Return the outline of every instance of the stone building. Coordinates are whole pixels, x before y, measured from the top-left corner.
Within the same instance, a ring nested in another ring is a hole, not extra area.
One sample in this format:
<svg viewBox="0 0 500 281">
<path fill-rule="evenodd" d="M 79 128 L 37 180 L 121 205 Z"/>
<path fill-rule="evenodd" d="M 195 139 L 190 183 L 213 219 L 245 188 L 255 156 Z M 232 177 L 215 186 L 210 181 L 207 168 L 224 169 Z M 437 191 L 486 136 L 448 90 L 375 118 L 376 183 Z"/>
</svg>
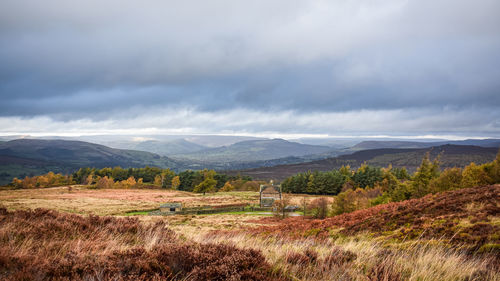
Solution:
<svg viewBox="0 0 500 281">
<path fill-rule="evenodd" d="M 272 207 L 273 205 L 276 200 L 280 200 L 282 199 L 282 195 L 281 188 L 279 185 L 275 185 L 271 184 L 272 185 L 260 185 L 260 207 Z"/>
<path fill-rule="evenodd" d="M 160 208 L 159 208 L 161 213 L 167 213 L 165 214 L 171 213 L 175 213 L 181 211 L 182 211 L 182 203 L 165 203 L 160 206 Z"/>
</svg>

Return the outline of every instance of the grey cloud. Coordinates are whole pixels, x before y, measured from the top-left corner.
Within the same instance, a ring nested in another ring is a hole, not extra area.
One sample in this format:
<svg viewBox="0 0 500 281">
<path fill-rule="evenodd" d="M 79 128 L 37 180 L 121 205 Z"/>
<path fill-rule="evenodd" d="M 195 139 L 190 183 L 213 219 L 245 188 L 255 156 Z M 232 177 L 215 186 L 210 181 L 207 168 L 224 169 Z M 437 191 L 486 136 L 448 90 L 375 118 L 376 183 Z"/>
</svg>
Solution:
<svg viewBox="0 0 500 281">
<path fill-rule="evenodd" d="M 485 114 L 478 109 L 458 109 L 454 108 L 417 110 L 413 109 L 403 110 L 380 110 L 374 111 L 366 110 L 331 113 L 303 113 L 291 111 L 271 112 L 254 111 L 245 109 L 237 109 L 215 112 L 202 112 L 194 110 L 181 110 L 170 108 L 158 108 L 145 111 L 138 108 L 132 110 L 132 114 L 125 114 L 104 120 L 95 120 L 83 119 L 66 121 L 56 120 L 45 117 L 22 118 L 16 117 L 0 117 L 0 134 L 12 134 L 20 132 L 27 134 L 45 134 L 49 132 L 55 135 L 66 134 L 125 134 L 140 135 L 163 134 L 218 134 L 222 133 L 242 135 L 281 136 L 305 134 L 338 136 L 345 135 L 376 135 L 405 136 L 432 135 L 437 137 L 446 135 L 468 137 L 498 137 L 499 121 L 500 116 L 498 111 L 490 111 Z M 496 123 L 484 120 L 497 120 Z"/>
<path fill-rule="evenodd" d="M 54 120 L 70 121 L 85 118 L 98 121 L 130 114 L 141 116 L 140 112 L 165 108 L 190 108 L 201 113 L 223 112 L 234 108 L 255 111 L 292 112 L 317 114 L 361 111 L 413 110 L 417 113 L 429 108 L 436 114 L 447 108 L 480 111 L 484 123 L 498 124 L 498 116 L 487 113 L 500 110 L 500 31 L 500 2 L 494 0 L 384 1 L 182 1 L 152 1 L 147 3 L 136 1 L 84 1 L 77 3 L 59 0 L 36 2 L 4 0 L 0 5 L 0 116 L 49 116 Z M 290 131 L 293 126 L 282 124 L 281 130 Z"/>
</svg>

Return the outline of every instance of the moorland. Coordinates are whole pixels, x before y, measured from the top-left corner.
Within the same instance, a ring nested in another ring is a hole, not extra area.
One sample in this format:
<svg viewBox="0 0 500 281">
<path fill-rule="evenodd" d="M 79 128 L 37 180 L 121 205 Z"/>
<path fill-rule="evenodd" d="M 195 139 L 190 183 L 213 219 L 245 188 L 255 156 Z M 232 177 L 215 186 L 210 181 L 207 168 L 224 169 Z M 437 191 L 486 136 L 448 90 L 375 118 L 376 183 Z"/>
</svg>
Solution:
<svg viewBox="0 0 500 281">
<path fill-rule="evenodd" d="M 440 168 L 440 158 L 432 159 L 428 152 L 415 173 L 390 166 L 383 168 L 364 165 L 354 170 L 348 166 L 321 173 L 309 172 L 293 175 L 281 183 L 284 195 L 268 212 L 257 208 L 259 201 L 258 185 L 267 183 L 246 178 L 223 175 L 210 170 L 179 172 L 156 168 L 131 169 L 109 168 L 98 169 L 84 168 L 71 175 L 48 174 L 14 181 L 0 192 L 0 277 L 5 280 L 331 280 L 500 280 L 500 153 L 493 161 L 480 165 L 472 163 L 463 168 Z M 150 211 L 167 202 L 181 202 L 185 208 L 237 206 L 248 206 L 240 211 L 225 211 L 207 214 L 191 214 L 151 215 Z M 298 206 L 295 212 L 283 212 L 285 206 Z M 333 184 L 339 189 L 328 189 Z"/>
</svg>

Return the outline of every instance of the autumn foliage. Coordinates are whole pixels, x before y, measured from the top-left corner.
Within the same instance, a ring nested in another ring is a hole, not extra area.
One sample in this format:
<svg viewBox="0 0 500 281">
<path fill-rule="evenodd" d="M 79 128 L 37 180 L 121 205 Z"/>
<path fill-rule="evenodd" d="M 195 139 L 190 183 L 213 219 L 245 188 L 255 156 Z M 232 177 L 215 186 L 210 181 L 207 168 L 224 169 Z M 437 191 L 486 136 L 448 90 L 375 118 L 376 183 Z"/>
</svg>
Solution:
<svg viewBox="0 0 500 281">
<path fill-rule="evenodd" d="M 500 214 L 500 184 L 455 190 L 404 201 L 379 205 L 370 208 L 343 214 L 322 220 L 305 220 L 301 218 L 289 218 L 270 226 L 264 226 L 251 230 L 256 233 L 274 234 L 282 236 L 295 237 L 305 237 L 313 235 L 318 238 L 324 238 L 331 237 L 330 230 L 342 228 L 338 234 L 343 235 L 350 235 L 367 232 L 382 235 L 389 233 L 395 238 L 402 239 L 424 238 L 447 239 L 453 244 L 467 244 L 475 251 L 487 244 L 500 244 L 500 226 L 490 222 L 490 218 Z M 270 219 L 261 219 L 262 223 L 277 222 Z"/>
<path fill-rule="evenodd" d="M 15 188 L 23 188 L 27 189 L 38 188 L 43 188 L 66 185 L 74 184 L 72 176 L 69 176 L 60 174 L 56 174 L 52 172 L 43 175 L 30 177 L 26 177 L 23 179 L 14 178 L 10 185 Z"/>
</svg>

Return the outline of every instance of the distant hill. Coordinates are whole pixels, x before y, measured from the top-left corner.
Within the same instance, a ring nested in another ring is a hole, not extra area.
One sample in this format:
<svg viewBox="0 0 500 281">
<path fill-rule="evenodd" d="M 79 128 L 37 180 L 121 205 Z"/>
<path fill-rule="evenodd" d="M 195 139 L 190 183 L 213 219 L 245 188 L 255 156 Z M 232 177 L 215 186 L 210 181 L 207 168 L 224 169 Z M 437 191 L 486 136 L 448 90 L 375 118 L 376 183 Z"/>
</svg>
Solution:
<svg viewBox="0 0 500 281">
<path fill-rule="evenodd" d="M 160 155 L 166 156 L 178 154 L 183 154 L 197 152 L 208 148 L 205 146 L 190 142 L 184 139 L 175 139 L 177 140 L 163 141 L 159 141 L 153 140 L 141 142 L 137 144 L 132 148 L 139 150 L 146 151 L 159 154 Z"/>
<path fill-rule="evenodd" d="M 25 139 L 19 139 L 11 141 L 0 143 L 0 183 L 3 184 L 10 181 L 13 177 L 23 177 L 27 175 L 31 175 L 43 173 L 50 171 L 67 173 L 72 172 L 81 167 L 96 167 L 98 168 L 120 166 L 124 168 L 131 167 L 143 167 L 147 165 L 168 168 L 179 169 L 182 164 L 169 158 L 148 152 L 110 148 L 102 145 L 79 141 L 55 140 Z"/>
<path fill-rule="evenodd" d="M 355 151 L 371 149 L 390 148 L 426 148 L 445 145 L 447 144 L 460 145 L 469 145 L 485 147 L 500 147 L 500 139 L 468 139 L 470 140 L 452 141 L 426 142 L 404 141 L 364 141 L 357 144 L 351 147 L 350 150 Z"/>
<path fill-rule="evenodd" d="M 176 159 L 184 159 L 207 162 L 218 163 L 229 163 L 233 162 L 237 163 L 269 160 L 290 157 L 297 157 L 309 155 L 325 153 L 332 150 L 332 148 L 326 146 L 310 145 L 287 141 L 282 139 L 266 139 L 264 140 L 249 140 L 240 142 L 227 146 L 202 150 L 194 153 L 174 155 Z"/>
<path fill-rule="evenodd" d="M 266 140 L 266 138 L 262 138 L 246 136 L 236 136 L 214 135 L 189 135 L 185 136 L 182 136 L 182 138 L 189 142 L 212 148 L 232 145 L 238 142 L 253 140 Z"/>
<path fill-rule="evenodd" d="M 391 164 L 395 167 L 405 167 L 411 171 L 415 171 L 420 164 L 425 153 L 430 152 L 431 157 L 434 158 L 441 154 L 441 168 L 456 167 L 463 167 L 472 162 L 480 164 L 492 161 L 495 157 L 498 151 L 498 147 L 484 147 L 460 145 L 444 145 L 430 148 L 417 148 L 399 149 L 389 148 L 365 150 L 346 155 L 309 162 L 294 164 L 235 171 L 228 171 L 229 174 L 237 174 L 248 175 L 255 179 L 270 180 L 268 179 L 282 180 L 290 176 L 300 172 L 313 171 L 326 171 L 339 168 L 344 165 L 350 165 L 353 169 L 365 164 L 381 167 L 386 167 Z"/>
</svg>

